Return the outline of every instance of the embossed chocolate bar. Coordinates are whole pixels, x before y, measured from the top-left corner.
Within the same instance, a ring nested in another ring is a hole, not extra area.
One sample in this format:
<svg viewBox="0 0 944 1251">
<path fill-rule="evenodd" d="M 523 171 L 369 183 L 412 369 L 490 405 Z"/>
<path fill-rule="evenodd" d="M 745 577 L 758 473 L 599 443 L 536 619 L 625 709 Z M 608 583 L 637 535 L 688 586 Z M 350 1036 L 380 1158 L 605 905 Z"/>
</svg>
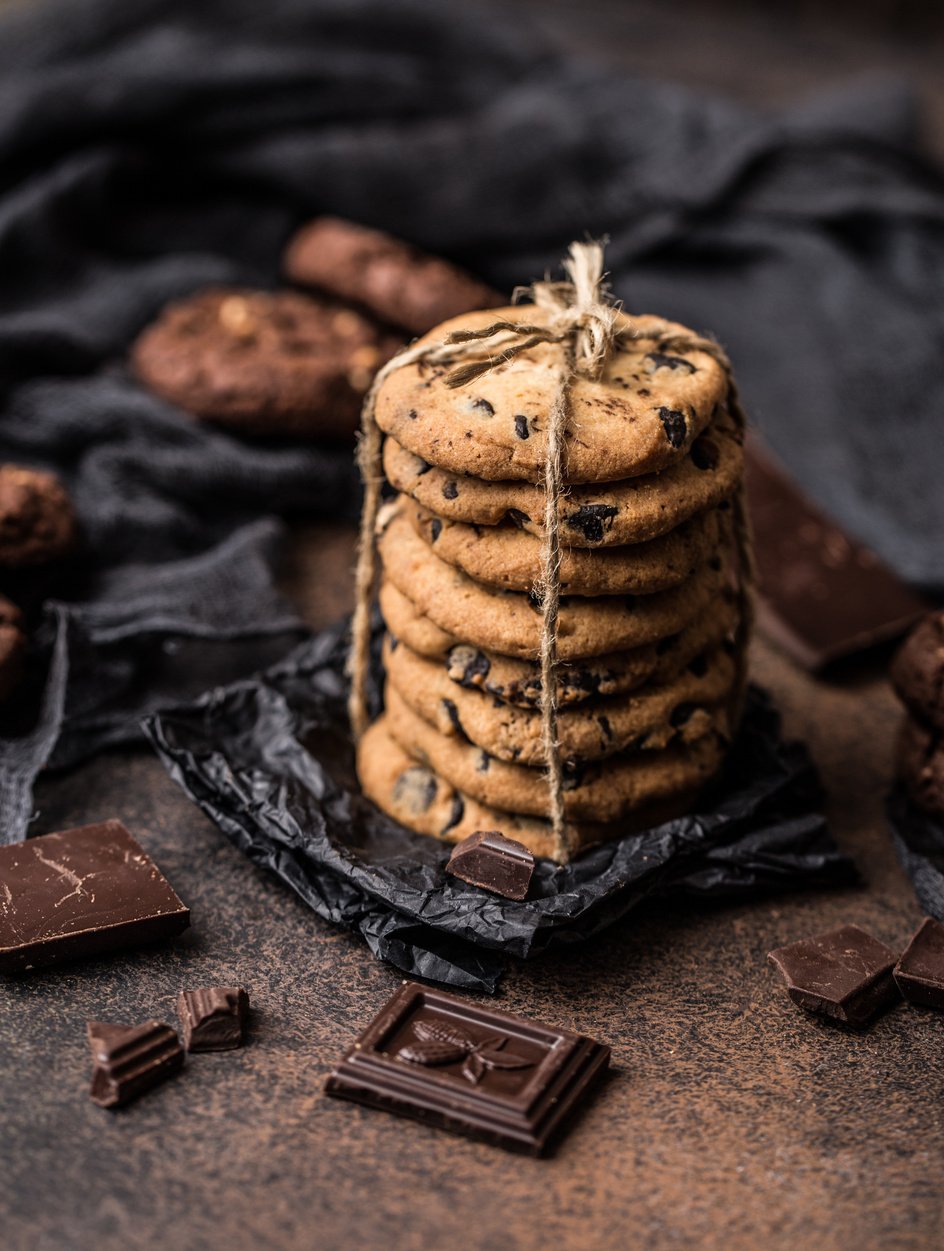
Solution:
<svg viewBox="0 0 944 1251">
<path fill-rule="evenodd" d="M 177 935 L 189 926 L 189 910 L 179 899 L 157 867 L 120 821 L 110 820 L 0 847 L 0 973 L 18 972 Z"/>
<path fill-rule="evenodd" d="M 520 1152 L 539 1156 L 608 1066 L 610 1048 L 587 1037 L 489 1009 L 445 993 L 407 982 L 380 1012 L 341 1061 L 325 1085 L 328 1094 L 421 1120 L 445 1129 Z"/>
</svg>

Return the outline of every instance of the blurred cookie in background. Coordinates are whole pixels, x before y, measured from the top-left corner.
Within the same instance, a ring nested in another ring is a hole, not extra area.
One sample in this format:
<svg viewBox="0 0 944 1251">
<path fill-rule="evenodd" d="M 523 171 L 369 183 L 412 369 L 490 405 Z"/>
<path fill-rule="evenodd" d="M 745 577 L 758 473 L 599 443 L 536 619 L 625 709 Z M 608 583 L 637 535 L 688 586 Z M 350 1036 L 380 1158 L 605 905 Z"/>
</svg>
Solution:
<svg viewBox="0 0 944 1251">
<path fill-rule="evenodd" d="M 0 570 L 16 570 L 48 564 L 67 554 L 75 545 L 77 532 L 76 517 L 71 500 L 57 477 L 48 472 L 8 463 L 0 465 Z"/>
<path fill-rule="evenodd" d="M 935 611 L 923 618 L 906 639 L 892 663 L 890 674 L 894 689 L 906 708 L 907 714 L 899 735 L 896 765 L 898 775 L 913 802 L 925 811 L 935 815 L 944 815 L 944 611 Z"/>
<path fill-rule="evenodd" d="M 271 292 L 231 287 L 208 288 L 167 306 L 152 325 L 144 330 L 132 348 L 131 359 L 136 374 L 152 391 L 198 418 L 249 436 L 348 441 L 357 427 L 363 398 L 377 369 L 400 348 L 402 340 L 360 312 L 337 301 L 290 291 Z"/>
<path fill-rule="evenodd" d="M 303 226 L 288 243 L 283 260 L 283 272 L 290 281 L 302 286 L 316 288 L 360 305 L 384 321 L 417 335 L 426 333 L 440 323 L 467 311 L 500 306 L 508 302 L 500 293 L 448 261 L 426 253 L 408 243 L 376 230 L 328 215 Z"/>
<path fill-rule="evenodd" d="M 0 595 L 0 703 L 6 700 L 18 683 L 22 675 L 26 651 L 26 637 L 23 631 L 23 620 L 21 612 L 11 601 Z"/>
</svg>

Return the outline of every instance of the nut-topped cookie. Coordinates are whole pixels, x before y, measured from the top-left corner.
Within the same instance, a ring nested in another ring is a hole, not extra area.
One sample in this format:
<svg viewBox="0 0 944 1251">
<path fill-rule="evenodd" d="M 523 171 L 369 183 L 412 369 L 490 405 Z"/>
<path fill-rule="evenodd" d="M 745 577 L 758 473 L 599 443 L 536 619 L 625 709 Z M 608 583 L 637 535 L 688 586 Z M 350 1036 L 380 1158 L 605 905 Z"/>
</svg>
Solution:
<svg viewBox="0 0 944 1251">
<path fill-rule="evenodd" d="M 676 351 L 675 343 L 690 336 L 685 327 L 653 317 L 617 315 L 618 334 L 599 379 L 575 376 L 569 394 L 562 467 L 565 481 L 571 484 L 609 482 L 662 471 L 682 461 L 728 397 L 728 377 L 714 356 L 703 350 Z M 395 370 L 385 380 L 377 393 L 376 420 L 381 429 L 414 454 L 445 469 L 491 480 L 542 481 L 546 448 L 546 416 L 559 390 L 563 351 L 559 344 L 540 342 L 466 386 L 451 388 L 447 384 L 448 366 L 417 363 Z M 547 326 L 550 314 L 535 306 L 518 306 L 469 314 L 447 322 L 421 341 L 445 341 L 452 332 L 478 332 L 499 321 Z"/>
<path fill-rule="evenodd" d="M 561 544 L 571 547 L 615 546 L 645 542 L 669 532 L 692 517 L 727 502 L 738 488 L 743 472 L 743 453 L 740 437 L 730 418 L 723 414 L 693 441 L 687 455 L 677 464 L 659 473 L 608 483 L 570 488 L 560 499 Z M 416 456 L 388 435 L 384 445 L 384 470 L 391 485 L 443 519 L 477 525 L 493 526 L 510 522 L 539 538 L 543 536 L 544 487 L 521 481 L 492 481 L 451 472 Z"/>
<path fill-rule="evenodd" d="M 345 439 L 356 429 L 363 397 L 377 369 L 397 351 L 402 341 L 354 309 L 328 299 L 311 297 L 294 292 L 222 287 L 203 290 L 167 306 L 155 322 L 142 332 L 132 350 L 132 364 L 140 379 L 156 393 L 199 418 L 251 436 Z"/>
</svg>

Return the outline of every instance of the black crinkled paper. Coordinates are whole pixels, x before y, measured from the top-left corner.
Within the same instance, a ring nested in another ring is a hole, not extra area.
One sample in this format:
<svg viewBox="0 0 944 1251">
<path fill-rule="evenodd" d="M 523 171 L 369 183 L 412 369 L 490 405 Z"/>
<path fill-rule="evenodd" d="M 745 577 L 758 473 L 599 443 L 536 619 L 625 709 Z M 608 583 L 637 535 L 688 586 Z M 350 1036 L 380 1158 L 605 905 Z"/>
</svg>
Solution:
<svg viewBox="0 0 944 1251">
<path fill-rule="evenodd" d="M 944 920 L 944 822 L 916 807 L 900 786 L 896 786 L 888 800 L 887 811 L 896 850 L 901 864 L 911 881 L 919 902 L 925 911 L 939 920 Z"/>
<path fill-rule="evenodd" d="M 260 677 L 214 690 L 193 703 L 155 714 L 144 727 L 173 779 L 253 861 L 274 871 L 323 918 L 360 932 L 374 953 L 412 976 L 493 993 L 509 956 L 524 959 L 595 935 L 656 892 L 720 897 L 854 881 L 853 863 L 838 850 L 819 810 L 820 784 L 805 748 L 781 740 L 778 715 L 763 692 L 753 687 L 743 728 L 723 777 L 703 811 L 595 848 L 566 867 L 539 860 L 528 899 L 517 903 L 466 885 L 443 872 L 450 846 L 409 832 L 375 808 L 358 790 L 347 722 L 345 677 L 346 622 L 310 640 Z M 380 670 L 375 660 L 373 698 L 378 697 Z"/>
</svg>

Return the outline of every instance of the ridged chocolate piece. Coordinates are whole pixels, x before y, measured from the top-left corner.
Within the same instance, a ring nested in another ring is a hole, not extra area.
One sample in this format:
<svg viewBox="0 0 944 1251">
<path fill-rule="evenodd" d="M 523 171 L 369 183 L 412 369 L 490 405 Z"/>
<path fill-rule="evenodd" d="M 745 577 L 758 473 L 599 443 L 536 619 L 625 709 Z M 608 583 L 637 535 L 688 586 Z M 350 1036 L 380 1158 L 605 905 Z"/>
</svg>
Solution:
<svg viewBox="0 0 944 1251">
<path fill-rule="evenodd" d="M 189 910 L 179 899 L 158 868 L 120 821 L 110 820 L 0 847 L 0 973 L 14 973 L 178 935 L 189 925 Z"/>
<path fill-rule="evenodd" d="M 98 1022 L 87 1022 L 87 1031 L 94 1064 L 90 1097 L 98 1105 L 105 1108 L 114 1108 L 127 1103 L 179 1071 L 184 1064 L 184 1053 L 175 1031 L 166 1024 L 152 1020 L 136 1026 L 129 1026 Z"/>
<path fill-rule="evenodd" d="M 238 1048 L 242 1044 L 249 1005 L 247 991 L 237 987 L 211 987 L 192 991 L 183 991 L 179 993 L 177 1008 L 183 1033 L 184 1047 L 189 1051 L 218 1051 Z"/>
<path fill-rule="evenodd" d="M 927 917 L 917 931 L 895 967 L 894 976 L 899 989 L 904 997 L 910 1002 L 918 1005 L 944 1010 L 944 925 L 935 919 Z"/>
<path fill-rule="evenodd" d="M 476 831 L 455 847 L 446 866 L 446 872 L 468 883 L 510 899 L 522 900 L 526 897 L 534 869 L 534 857 L 523 844 L 507 838 L 497 831 Z"/>
<path fill-rule="evenodd" d="M 536 1155 L 542 1154 L 564 1121 L 572 1114 L 607 1067 L 611 1049 L 589 1038 L 510 1015 L 413 983 L 405 983 L 347 1053 L 325 1085 L 328 1094 L 392 1112 L 515 1151 Z"/>
<path fill-rule="evenodd" d="M 858 926 L 848 925 L 832 931 L 790 944 L 769 953 L 768 960 L 784 976 L 790 997 L 800 1007 L 846 1025 L 861 1027 L 899 1001 L 900 997 L 893 974 L 897 954 Z"/>
</svg>

